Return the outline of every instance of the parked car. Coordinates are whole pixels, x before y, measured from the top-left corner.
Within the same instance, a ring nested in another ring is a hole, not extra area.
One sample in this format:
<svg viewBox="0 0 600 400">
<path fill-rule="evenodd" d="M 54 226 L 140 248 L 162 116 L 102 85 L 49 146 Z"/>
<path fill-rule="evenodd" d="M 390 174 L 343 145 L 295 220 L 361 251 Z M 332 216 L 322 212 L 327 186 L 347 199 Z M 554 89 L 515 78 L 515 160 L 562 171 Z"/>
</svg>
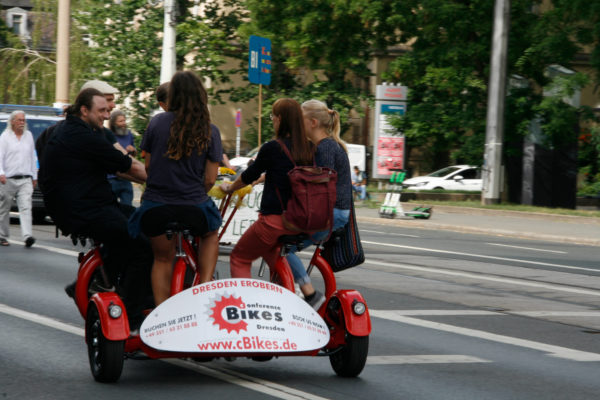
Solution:
<svg viewBox="0 0 600 400">
<path fill-rule="evenodd" d="M 444 168 L 424 176 L 407 179 L 403 182 L 403 187 L 407 189 L 418 190 L 430 190 L 435 189 L 452 190 L 475 191 L 482 191 L 482 186 L 481 171 L 479 167 L 468 165 L 457 165 Z"/>
<path fill-rule="evenodd" d="M 241 173 L 247 168 L 250 161 L 255 159 L 261 147 L 256 147 L 251 150 L 244 156 L 235 157 L 230 159 L 229 161 L 231 165 L 235 169 L 237 173 Z"/>
<path fill-rule="evenodd" d="M 46 128 L 65 118 L 61 116 L 62 110 L 52 107 L 0 104 L 0 134 L 5 131 L 11 111 L 19 110 L 24 111 L 26 115 L 26 119 L 27 129 L 32 132 L 34 142 Z M 34 222 L 39 222 L 44 220 L 47 214 L 42 194 L 39 188 L 35 188 L 32 197 L 32 215 Z M 11 210 L 18 211 L 16 203 L 16 199 L 13 199 Z"/>
</svg>

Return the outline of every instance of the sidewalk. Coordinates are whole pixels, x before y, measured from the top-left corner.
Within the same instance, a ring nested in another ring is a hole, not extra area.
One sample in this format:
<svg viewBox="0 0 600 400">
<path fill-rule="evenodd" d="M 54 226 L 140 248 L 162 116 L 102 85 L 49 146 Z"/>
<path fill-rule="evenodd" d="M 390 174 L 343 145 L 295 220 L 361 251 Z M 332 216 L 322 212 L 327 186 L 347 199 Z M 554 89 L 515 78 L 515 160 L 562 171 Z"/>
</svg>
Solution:
<svg viewBox="0 0 600 400">
<path fill-rule="evenodd" d="M 410 228 L 437 230 L 445 230 L 466 233 L 483 234 L 539 240 L 587 245 L 600 246 L 600 218 L 594 218 L 513 211 L 491 210 L 475 208 L 443 206 L 434 206 L 431 218 L 427 220 L 399 217 L 392 219 L 379 217 L 378 209 L 356 206 L 357 222 L 399 226 Z M 404 209 L 409 210 L 415 205 L 411 203 L 403 203 Z"/>
</svg>

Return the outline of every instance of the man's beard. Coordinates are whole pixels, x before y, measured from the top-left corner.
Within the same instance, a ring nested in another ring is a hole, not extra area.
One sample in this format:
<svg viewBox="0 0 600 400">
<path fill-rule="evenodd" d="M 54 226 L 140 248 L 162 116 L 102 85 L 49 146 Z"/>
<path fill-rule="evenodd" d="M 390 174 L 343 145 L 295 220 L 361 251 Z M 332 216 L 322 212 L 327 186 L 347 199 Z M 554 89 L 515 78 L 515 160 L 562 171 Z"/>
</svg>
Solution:
<svg viewBox="0 0 600 400">
<path fill-rule="evenodd" d="M 119 136 L 126 136 L 127 134 L 127 128 L 115 128 L 115 134 Z"/>
</svg>

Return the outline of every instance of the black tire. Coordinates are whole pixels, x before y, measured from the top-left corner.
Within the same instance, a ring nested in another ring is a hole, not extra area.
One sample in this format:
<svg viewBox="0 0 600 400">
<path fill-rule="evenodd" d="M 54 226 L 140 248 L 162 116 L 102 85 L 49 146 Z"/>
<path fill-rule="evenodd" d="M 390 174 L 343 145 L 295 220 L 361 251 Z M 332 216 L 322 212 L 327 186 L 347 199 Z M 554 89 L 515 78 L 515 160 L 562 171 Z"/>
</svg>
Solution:
<svg viewBox="0 0 600 400">
<path fill-rule="evenodd" d="M 88 349 L 88 355 L 91 371 L 93 376 L 96 381 L 104 383 L 116 382 L 119 379 L 122 372 L 124 360 L 124 349 L 125 341 L 112 341 L 103 336 L 101 322 L 97 308 L 94 303 L 90 303 L 88 310 L 86 321 L 86 341 Z"/>
<path fill-rule="evenodd" d="M 329 356 L 331 365 L 338 376 L 345 377 L 355 377 L 359 375 L 365 366 L 368 354 L 369 340 L 369 336 L 362 336 L 360 337 L 347 334 L 346 343 L 342 349 L 334 353 Z"/>
</svg>

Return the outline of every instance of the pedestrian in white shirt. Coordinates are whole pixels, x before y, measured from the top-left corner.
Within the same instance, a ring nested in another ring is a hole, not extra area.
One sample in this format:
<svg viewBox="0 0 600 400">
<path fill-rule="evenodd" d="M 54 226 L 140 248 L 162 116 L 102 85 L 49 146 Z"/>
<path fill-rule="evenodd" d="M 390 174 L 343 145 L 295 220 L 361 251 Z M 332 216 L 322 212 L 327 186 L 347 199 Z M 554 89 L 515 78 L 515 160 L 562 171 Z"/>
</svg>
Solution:
<svg viewBox="0 0 600 400">
<path fill-rule="evenodd" d="M 35 243 L 35 239 L 32 235 L 32 198 L 33 190 L 37 183 L 37 159 L 33 137 L 30 131 L 26 130 L 25 115 L 24 111 L 14 111 L 10 115 L 7 127 L 0 136 L 0 246 L 8 246 L 11 199 L 16 196 L 20 217 L 21 232 L 25 243 L 25 247 L 29 248 Z"/>
</svg>

